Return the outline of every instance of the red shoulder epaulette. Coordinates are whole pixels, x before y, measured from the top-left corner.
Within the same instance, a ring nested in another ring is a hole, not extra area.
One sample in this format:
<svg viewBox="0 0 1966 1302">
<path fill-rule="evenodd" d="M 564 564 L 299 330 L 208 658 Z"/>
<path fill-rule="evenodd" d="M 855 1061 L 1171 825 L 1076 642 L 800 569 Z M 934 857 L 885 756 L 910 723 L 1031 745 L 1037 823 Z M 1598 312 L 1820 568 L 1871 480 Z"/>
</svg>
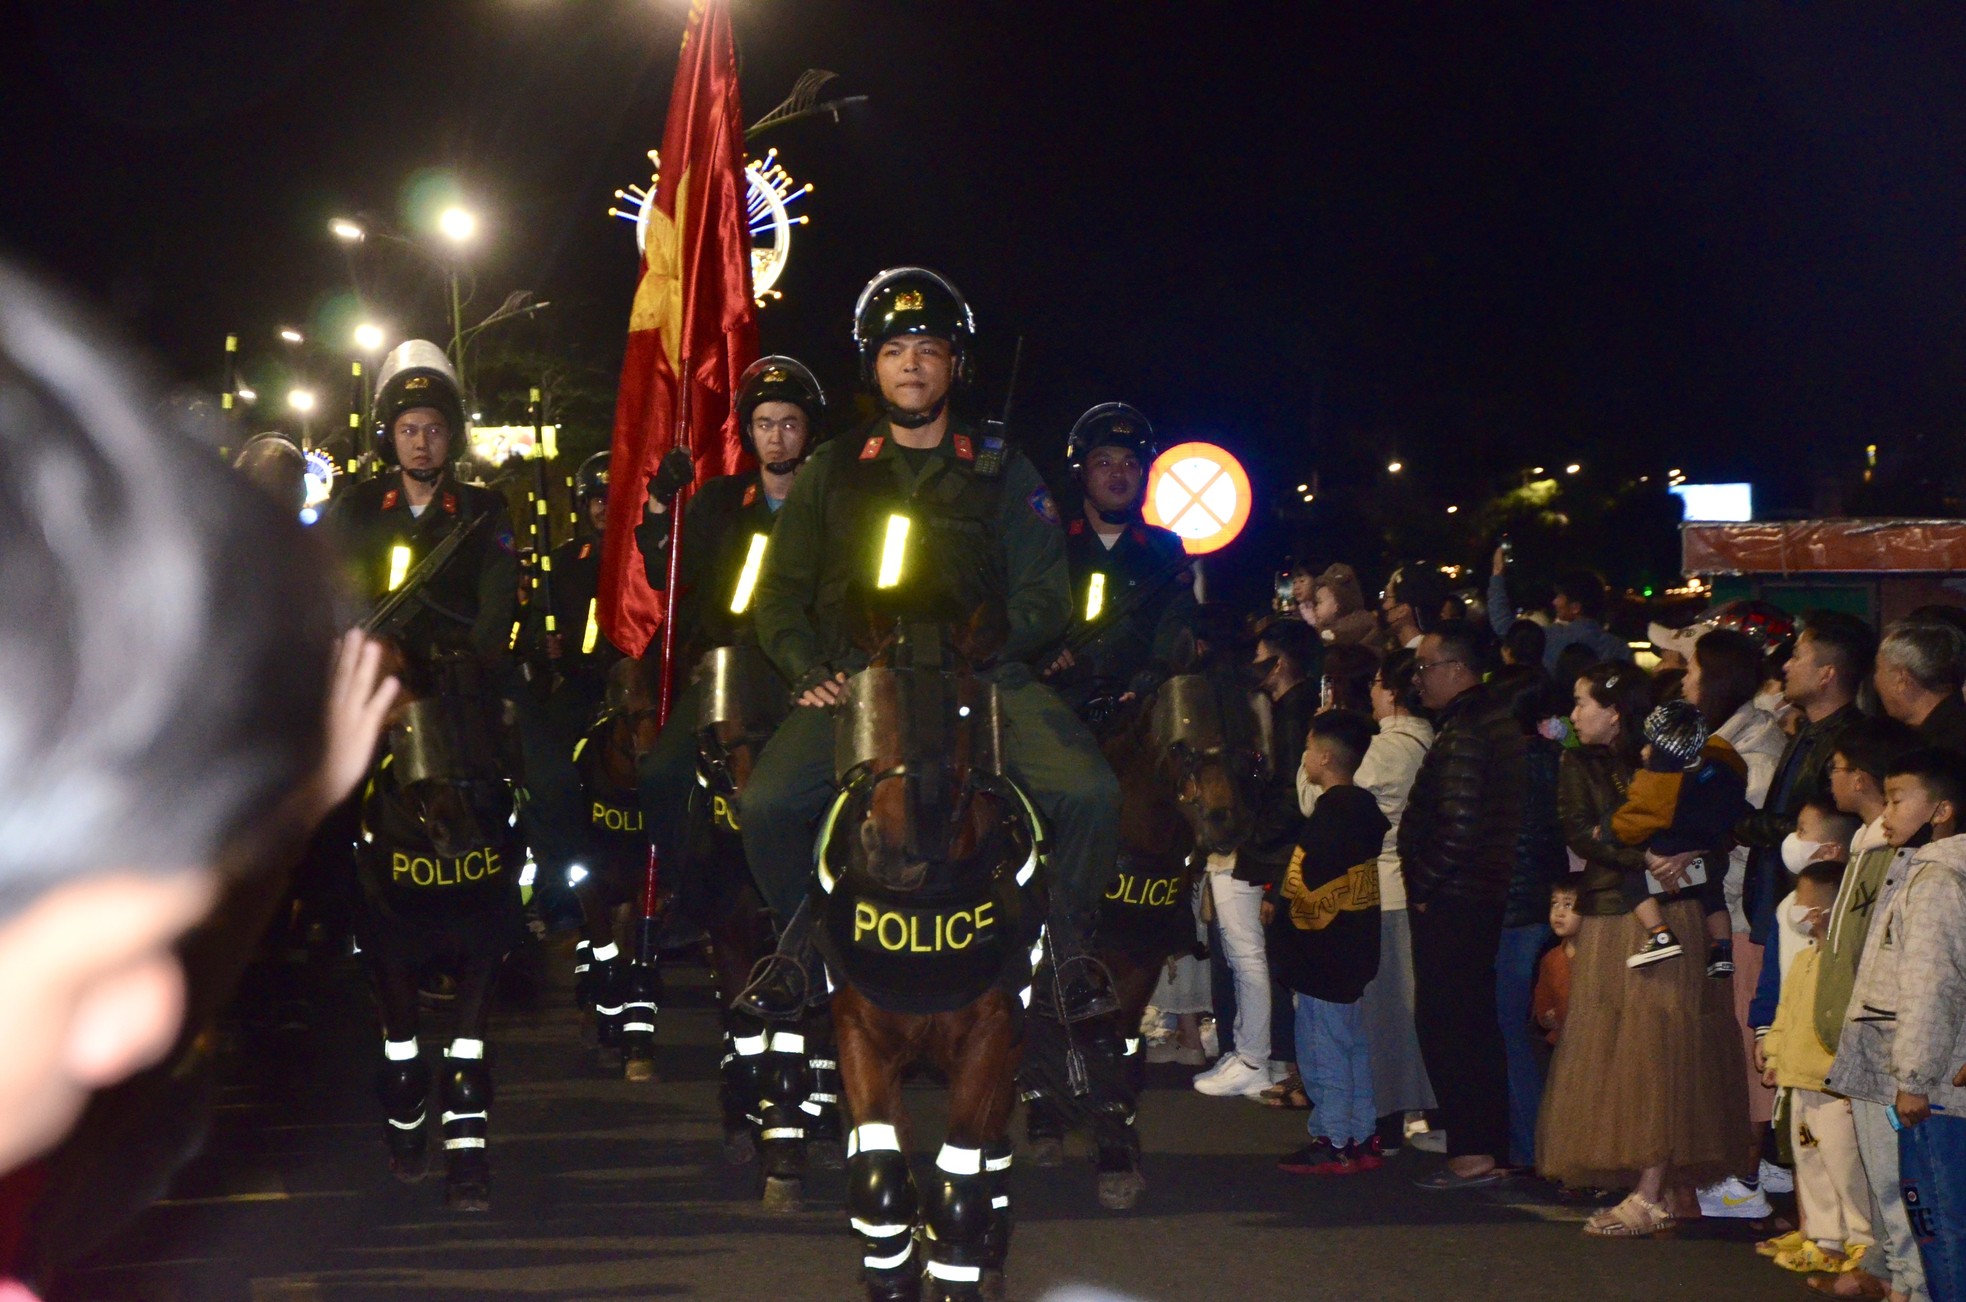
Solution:
<svg viewBox="0 0 1966 1302">
<path fill-rule="evenodd" d="M 1086 524 L 1082 517 L 1069 521 L 1066 527 L 1069 536 L 1079 536 L 1083 534 Z"/>
<path fill-rule="evenodd" d="M 1131 530 L 1134 542 L 1141 546 L 1146 546 L 1149 541 L 1149 536 L 1143 526 L 1135 525 Z"/>
<path fill-rule="evenodd" d="M 443 506 L 446 513 L 453 515 L 457 514 L 458 510 L 457 497 L 452 493 L 447 491 L 444 495 Z"/>
<path fill-rule="evenodd" d="M 958 433 L 953 436 L 953 444 L 956 455 L 964 461 L 974 461 L 975 457 L 972 441 L 964 434 Z"/>
<path fill-rule="evenodd" d="M 742 500 L 742 507 L 748 507 L 754 504 L 757 499 L 760 487 L 755 483 L 747 487 Z"/>
<path fill-rule="evenodd" d="M 583 561 L 589 558 L 592 553 L 593 544 L 590 540 L 582 543 L 578 556 L 578 559 Z"/>
<path fill-rule="evenodd" d="M 859 459 L 864 461 L 875 459 L 879 454 L 884 444 L 884 437 L 880 436 L 869 437 L 865 443 L 859 455 Z"/>
<path fill-rule="evenodd" d="M 387 490 L 381 501 L 381 509 L 387 511 L 395 508 L 399 500 L 400 490 L 393 488 Z"/>
</svg>

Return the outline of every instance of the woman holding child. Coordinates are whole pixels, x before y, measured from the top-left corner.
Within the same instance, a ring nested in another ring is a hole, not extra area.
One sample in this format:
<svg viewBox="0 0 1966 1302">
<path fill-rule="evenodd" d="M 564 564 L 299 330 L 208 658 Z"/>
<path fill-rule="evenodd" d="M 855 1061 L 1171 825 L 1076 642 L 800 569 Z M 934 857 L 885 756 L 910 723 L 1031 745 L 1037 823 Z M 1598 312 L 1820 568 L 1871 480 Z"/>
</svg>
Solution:
<svg viewBox="0 0 1966 1302">
<path fill-rule="evenodd" d="M 1535 1147 L 1540 1171 L 1573 1187 L 1632 1187 L 1624 1202 L 1590 1218 L 1586 1234 L 1630 1238 L 1670 1230 L 1702 1184 L 1752 1170 L 1755 1161 L 1740 1081 L 1746 1070 L 1727 981 L 1708 976 L 1708 928 L 1696 895 L 1670 890 L 1658 896 L 1665 926 L 1678 938 L 1685 953 L 1665 961 L 1628 966 L 1651 934 L 1627 901 L 1632 874 L 1648 873 L 1663 886 L 1684 886 L 1685 871 L 1635 845 L 1623 845 L 1605 834 L 1611 816 L 1625 807 L 1645 742 L 1643 727 L 1653 703 L 1647 676 L 1627 664 L 1605 663 L 1591 668 L 1575 682 L 1572 718 L 1581 747 L 1565 753 L 1559 779 L 1559 811 L 1566 842 L 1585 862 L 1575 880 L 1581 917 L 1568 1014 L 1551 1066 Z M 1714 853 L 1708 872 L 1723 872 L 1724 856 Z"/>
</svg>

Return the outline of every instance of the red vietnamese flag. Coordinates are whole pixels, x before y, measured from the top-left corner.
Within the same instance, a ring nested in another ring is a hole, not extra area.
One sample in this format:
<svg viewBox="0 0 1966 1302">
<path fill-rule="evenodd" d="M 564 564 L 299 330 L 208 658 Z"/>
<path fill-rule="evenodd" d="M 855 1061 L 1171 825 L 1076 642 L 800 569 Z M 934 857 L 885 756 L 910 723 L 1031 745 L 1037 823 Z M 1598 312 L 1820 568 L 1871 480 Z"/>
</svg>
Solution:
<svg viewBox="0 0 1966 1302">
<path fill-rule="evenodd" d="M 617 400 L 599 602 L 600 626 L 614 646 L 639 657 L 664 619 L 664 598 L 650 586 L 633 529 L 643 519 L 648 480 L 677 439 L 679 403 L 699 482 L 748 467 L 732 404 L 738 378 L 757 355 L 756 309 L 752 290 L 742 118 L 736 58 L 727 0 L 693 0 L 664 131 L 656 193 L 652 197 Z M 679 390 L 678 377 L 688 372 L 688 395 Z"/>
</svg>

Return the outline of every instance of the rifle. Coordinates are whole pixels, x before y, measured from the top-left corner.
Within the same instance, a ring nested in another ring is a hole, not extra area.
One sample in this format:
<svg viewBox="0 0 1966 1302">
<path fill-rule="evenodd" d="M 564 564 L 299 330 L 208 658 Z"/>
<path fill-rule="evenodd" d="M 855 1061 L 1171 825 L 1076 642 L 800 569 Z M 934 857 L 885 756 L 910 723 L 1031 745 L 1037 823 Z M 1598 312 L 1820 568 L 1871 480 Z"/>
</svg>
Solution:
<svg viewBox="0 0 1966 1302">
<path fill-rule="evenodd" d="M 372 636 L 385 636 L 395 631 L 396 618 L 411 598 L 419 596 L 422 588 L 444 570 L 466 540 L 489 516 L 491 512 L 483 512 L 456 525 L 409 573 L 399 587 L 383 596 L 362 626 L 363 631 Z"/>
</svg>

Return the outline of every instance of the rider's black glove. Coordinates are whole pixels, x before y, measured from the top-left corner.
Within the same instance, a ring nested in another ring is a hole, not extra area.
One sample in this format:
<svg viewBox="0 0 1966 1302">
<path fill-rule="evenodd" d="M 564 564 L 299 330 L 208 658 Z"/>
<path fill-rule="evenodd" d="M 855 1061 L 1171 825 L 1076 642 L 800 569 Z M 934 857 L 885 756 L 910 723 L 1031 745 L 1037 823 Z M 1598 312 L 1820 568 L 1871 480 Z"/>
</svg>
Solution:
<svg viewBox="0 0 1966 1302">
<path fill-rule="evenodd" d="M 694 465 L 689 453 L 681 448 L 672 448 L 662 459 L 650 482 L 650 493 L 666 505 L 672 504 L 679 492 L 694 479 Z"/>
</svg>

